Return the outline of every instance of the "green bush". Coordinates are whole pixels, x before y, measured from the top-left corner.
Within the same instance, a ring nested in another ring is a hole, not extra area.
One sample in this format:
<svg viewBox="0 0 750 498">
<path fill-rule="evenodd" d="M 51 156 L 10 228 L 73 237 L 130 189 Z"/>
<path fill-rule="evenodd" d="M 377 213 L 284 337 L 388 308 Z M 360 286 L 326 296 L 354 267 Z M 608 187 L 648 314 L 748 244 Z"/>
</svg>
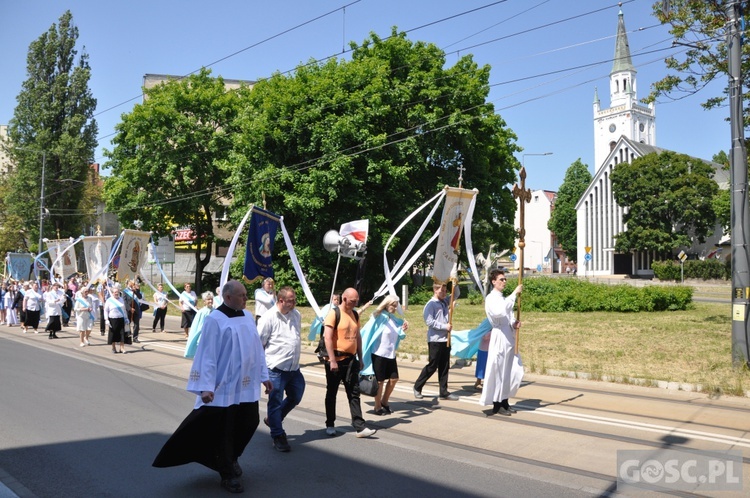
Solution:
<svg viewBox="0 0 750 498">
<path fill-rule="evenodd" d="M 535 277 L 524 280 L 523 309 L 529 311 L 552 312 L 590 312 L 595 311 L 630 312 L 680 310 L 686 309 L 691 306 L 693 289 L 687 286 L 660 287 L 656 286 L 637 287 L 624 284 L 618 285 L 596 284 L 584 280 L 542 277 Z M 506 292 L 511 292 L 516 285 L 509 282 Z"/>
<path fill-rule="evenodd" d="M 729 263 L 712 258 L 704 260 L 689 260 L 684 263 L 684 278 L 700 279 L 705 280 L 718 279 L 722 279 L 726 280 L 730 278 L 731 267 Z M 655 277 L 663 281 L 680 281 L 681 277 L 681 270 L 679 262 L 670 260 L 653 262 L 652 267 Z"/>
<path fill-rule="evenodd" d="M 431 283 L 429 286 L 421 286 L 414 289 L 410 291 L 408 300 L 410 305 L 423 305 L 429 301 L 432 297 L 434 293 L 432 289 Z"/>
<path fill-rule="evenodd" d="M 681 277 L 681 269 L 679 264 L 671 260 L 665 261 L 654 261 L 651 266 L 654 272 L 654 276 L 660 280 L 665 281 L 679 281 Z"/>
</svg>

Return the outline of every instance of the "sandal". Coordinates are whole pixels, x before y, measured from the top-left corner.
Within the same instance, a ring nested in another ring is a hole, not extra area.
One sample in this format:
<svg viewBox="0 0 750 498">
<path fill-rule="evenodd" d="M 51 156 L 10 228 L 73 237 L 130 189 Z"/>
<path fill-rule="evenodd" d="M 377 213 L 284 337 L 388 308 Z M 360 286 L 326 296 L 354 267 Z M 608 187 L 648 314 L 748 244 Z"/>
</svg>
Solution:
<svg viewBox="0 0 750 498">
<path fill-rule="evenodd" d="M 384 412 L 384 414 L 388 415 L 392 414 L 392 412 L 390 408 L 390 405 L 387 405 L 381 404 L 381 408 Z"/>
</svg>

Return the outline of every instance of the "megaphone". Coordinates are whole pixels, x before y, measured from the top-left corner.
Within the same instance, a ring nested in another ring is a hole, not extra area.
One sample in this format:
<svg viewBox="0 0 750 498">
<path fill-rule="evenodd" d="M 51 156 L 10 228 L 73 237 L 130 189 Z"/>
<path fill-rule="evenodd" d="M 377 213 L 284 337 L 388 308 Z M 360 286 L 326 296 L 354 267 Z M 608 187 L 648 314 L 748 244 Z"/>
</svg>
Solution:
<svg viewBox="0 0 750 498">
<path fill-rule="evenodd" d="M 340 237 L 338 231 L 334 230 L 330 230 L 324 234 L 323 244 L 325 249 L 330 252 L 337 252 L 339 247 L 340 241 Z"/>
</svg>

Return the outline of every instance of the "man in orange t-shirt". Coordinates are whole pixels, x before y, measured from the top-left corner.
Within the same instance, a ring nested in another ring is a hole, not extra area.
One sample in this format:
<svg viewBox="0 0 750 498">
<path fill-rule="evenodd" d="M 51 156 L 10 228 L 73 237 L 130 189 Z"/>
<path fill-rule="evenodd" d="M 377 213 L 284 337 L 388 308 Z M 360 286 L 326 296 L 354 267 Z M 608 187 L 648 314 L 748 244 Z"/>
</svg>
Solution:
<svg viewBox="0 0 750 498">
<path fill-rule="evenodd" d="M 336 398 L 339 385 L 343 382 L 348 400 L 353 424 L 357 437 L 364 438 L 373 435 L 376 431 L 365 426 L 360 404 L 359 373 L 361 366 L 362 346 L 358 316 L 354 310 L 358 303 L 359 295 L 355 288 L 347 288 L 342 295 L 342 301 L 339 307 L 339 322 L 337 327 L 336 320 L 336 310 L 332 309 L 325 318 L 324 325 L 324 335 L 328 358 L 325 363 L 326 379 L 326 395 L 325 399 L 326 419 L 326 433 L 330 436 L 335 436 L 337 432 L 334 426 L 336 417 Z"/>
</svg>

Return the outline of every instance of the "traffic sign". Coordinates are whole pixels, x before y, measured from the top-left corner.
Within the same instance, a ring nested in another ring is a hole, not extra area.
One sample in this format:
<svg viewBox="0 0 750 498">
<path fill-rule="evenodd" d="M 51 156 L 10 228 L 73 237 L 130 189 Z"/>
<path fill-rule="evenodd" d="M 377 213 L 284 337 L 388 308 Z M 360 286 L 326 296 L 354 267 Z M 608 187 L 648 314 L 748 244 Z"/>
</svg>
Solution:
<svg viewBox="0 0 750 498">
<path fill-rule="evenodd" d="M 681 252 L 678 255 L 678 257 L 681 261 L 682 262 L 686 261 L 688 258 L 687 254 L 683 251 L 679 251 Z"/>
<path fill-rule="evenodd" d="M 591 254 L 587 252 L 584 257 L 585 261 L 590 261 L 592 260 L 592 256 Z"/>
<path fill-rule="evenodd" d="M 542 270 L 542 265 L 540 264 L 538 264 L 536 268 L 537 272 L 541 272 Z"/>
<path fill-rule="evenodd" d="M 590 246 L 586 246 L 585 248 L 585 252 L 588 254 L 591 253 L 592 247 Z"/>
<path fill-rule="evenodd" d="M 515 262 L 517 259 L 517 258 L 516 254 L 511 254 L 509 258 L 511 262 Z"/>
</svg>

